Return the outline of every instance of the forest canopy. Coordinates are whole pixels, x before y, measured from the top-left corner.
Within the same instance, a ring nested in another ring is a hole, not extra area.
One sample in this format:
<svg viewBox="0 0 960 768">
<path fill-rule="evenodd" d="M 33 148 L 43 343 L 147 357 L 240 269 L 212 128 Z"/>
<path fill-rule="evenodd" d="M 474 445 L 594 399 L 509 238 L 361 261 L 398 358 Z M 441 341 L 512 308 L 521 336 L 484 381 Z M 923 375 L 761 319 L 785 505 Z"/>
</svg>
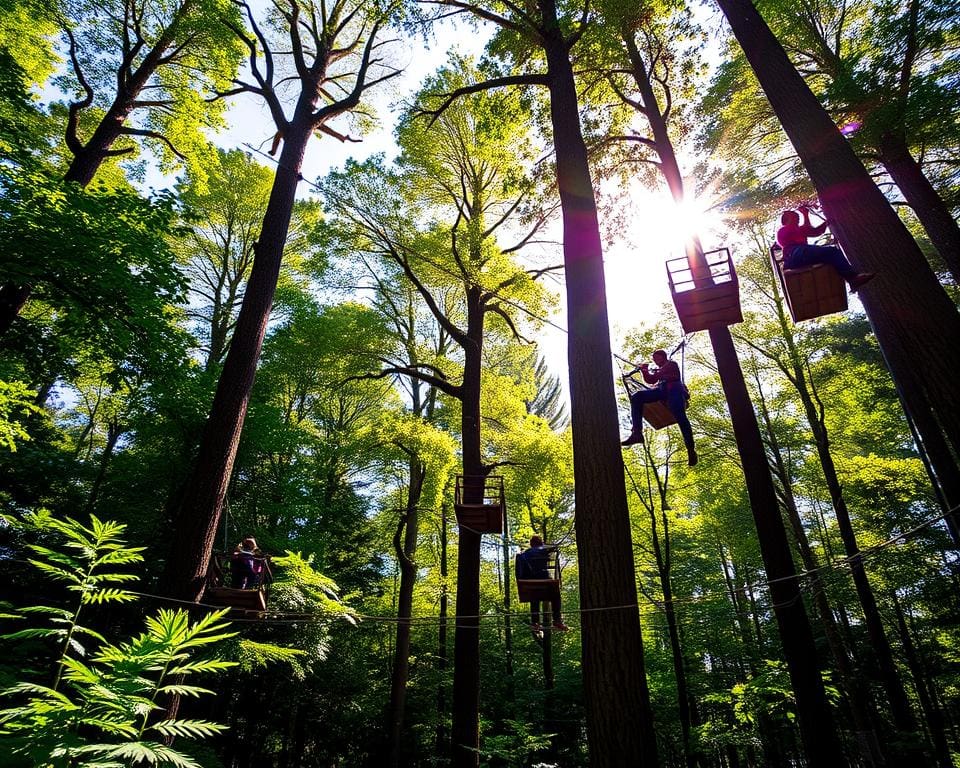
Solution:
<svg viewBox="0 0 960 768">
<path fill-rule="evenodd" d="M 675 767 L 957 765 L 959 758 L 960 508 L 960 142 L 960 1 L 846 0 L 832 6 L 776 0 L 564 3 L 473 0 L 0 0 L 0 563 L 0 747 L 9 766 L 190 766 L 248 768 L 423 766 Z"/>
</svg>

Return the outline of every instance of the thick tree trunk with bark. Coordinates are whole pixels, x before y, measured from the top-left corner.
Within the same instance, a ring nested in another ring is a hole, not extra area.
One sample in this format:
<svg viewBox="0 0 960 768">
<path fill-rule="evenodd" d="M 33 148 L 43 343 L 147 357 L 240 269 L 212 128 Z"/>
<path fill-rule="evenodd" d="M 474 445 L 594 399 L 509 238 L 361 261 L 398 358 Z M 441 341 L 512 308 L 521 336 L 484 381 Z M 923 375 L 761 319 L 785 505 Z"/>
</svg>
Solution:
<svg viewBox="0 0 960 768">
<path fill-rule="evenodd" d="M 904 135 L 892 133 L 882 136 L 879 145 L 879 160 L 893 180 L 914 212 L 927 235 L 949 270 L 954 282 L 960 284 L 960 227 L 942 198 L 930 182 L 919 163 L 912 157 Z"/>
<path fill-rule="evenodd" d="M 13 283 L 6 283 L 0 287 L 0 337 L 6 334 L 14 320 L 18 317 L 21 310 L 31 295 L 31 287 L 27 285 L 21 285 Z"/>
<path fill-rule="evenodd" d="M 479 726 L 480 670 L 479 641 L 480 617 L 479 587 L 481 535 L 462 526 L 459 531 L 457 574 L 452 726 L 451 737 L 452 765 L 456 768 L 473 768 L 479 765 Z M 480 426 L 481 375 L 484 314 L 479 287 L 470 285 L 467 289 L 467 339 L 464 345 L 464 369 L 461 387 L 461 406 L 462 410 L 461 433 L 464 477 L 483 478 L 489 472 L 482 460 Z M 467 483 L 465 502 L 474 503 L 481 501 L 483 487 L 474 483 Z"/>
<path fill-rule="evenodd" d="M 199 601 L 204 589 L 204 582 L 251 392 L 272 306 L 300 174 L 305 149 L 312 134 L 312 103 L 305 96 L 293 122 L 289 125 L 264 219 L 253 265 L 235 328 L 232 342 L 223 367 L 191 477 L 185 489 L 175 526 L 177 547 L 168 560 L 164 579 L 166 593 L 184 600 Z"/>
<path fill-rule="evenodd" d="M 659 763 L 644 665 L 630 528 L 619 438 L 603 271 L 603 258 L 595 200 L 579 118 L 579 109 L 569 51 L 558 25 L 554 0 L 540 2 L 546 35 L 543 42 L 549 75 L 550 105 L 562 215 L 568 315 L 568 348 L 576 503 L 578 512 L 576 522 L 582 614 L 582 658 L 590 760 L 594 768 L 626 767 L 651 768 Z"/>
<path fill-rule="evenodd" d="M 860 291 L 860 296 L 893 376 L 907 383 L 900 389 L 905 407 L 919 425 L 925 422 L 916 416 L 929 409 L 954 455 L 960 453 L 960 410 L 954 406 L 960 399 L 960 343 L 960 313 L 935 278 L 918 246 L 841 134 L 800 76 L 750 0 L 717 0 L 774 110 L 810 176 L 835 235 L 857 267 L 878 272 L 875 280 Z M 947 467 L 934 467 L 938 474 L 946 473 Z M 910 372 L 919 369 L 916 378 Z"/>
<path fill-rule="evenodd" d="M 840 747 L 817 662 L 814 639 L 804 605 L 766 456 L 762 438 L 729 328 L 710 328 L 709 335 L 732 420 L 733 430 L 746 482 L 783 648 L 795 692 L 801 736 L 808 759 L 813 766 L 828 766 Z M 654 137 L 654 143 L 661 161 L 660 167 L 675 201 L 681 203 L 684 197 L 683 180 L 672 144 L 644 64 L 630 34 L 625 31 L 624 36 L 634 75 Z M 694 240 L 686 245 L 691 271 L 697 280 L 712 281 L 698 241 Z"/>
</svg>

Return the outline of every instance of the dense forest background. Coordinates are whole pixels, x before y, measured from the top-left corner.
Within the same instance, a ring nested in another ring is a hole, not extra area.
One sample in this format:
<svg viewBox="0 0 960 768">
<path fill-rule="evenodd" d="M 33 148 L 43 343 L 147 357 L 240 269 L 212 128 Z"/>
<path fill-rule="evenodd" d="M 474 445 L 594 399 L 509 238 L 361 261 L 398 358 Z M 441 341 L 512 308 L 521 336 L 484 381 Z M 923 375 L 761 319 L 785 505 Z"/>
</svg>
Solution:
<svg viewBox="0 0 960 768">
<path fill-rule="evenodd" d="M 845 0 L 839 3 L 723 0 L 720 9 L 675 1 L 578 3 L 170 0 L 0 0 L 0 558 L 3 562 L 0 745 L 3 765 L 343 766 L 951 766 L 960 764 L 960 527 L 954 355 L 960 257 L 959 3 L 952 0 Z M 768 256 L 779 213 L 818 196 L 852 259 L 880 272 L 848 312 L 794 325 Z M 770 86 L 794 81 L 759 69 L 734 19 L 747 18 L 754 5 L 811 93 L 829 124 L 900 221 L 890 226 L 860 191 L 846 208 L 801 139 L 820 128 L 790 124 Z M 745 320 L 724 333 L 683 334 L 672 306 L 645 301 L 666 257 L 701 246 L 733 251 Z M 646 430 L 646 442 L 621 454 L 610 430 L 630 428 L 625 391 L 616 418 L 601 386 L 662 347 L 683 363 L 700 462 L 689 468 L 677 429 Z M 212 556 L 229 551 L 253 535 L 275 572 L 265 614 L 214 614 L 204 594 Z M 513 560 L 535 533 L 560 547 L 564 632 L 534 632 L 514 587 Z M 602 283 L 584 265 L 602 244 L 635 260 L 636 315 L 610 349 Z M 503 477 L 506 516 L 502 535 L 457 527 L 453 494 L 458 475 Z M 305 155 L 392 131 L 393 148 L 309 172 Z M 760 449 L 751 455 L 730 390 L 730 360 L 739 360 Z M 403 62 L 428 39 L 447 61 L 418 84 L 402 78 Z M 632 218 L 657 194 L 681 212 L 639 232 Z M 810 696 L 821 696 L 829 757 L 817 756 Z M 809 619 L 811 644 L 798 658 L 786 611 Z M 261 147 L 227 140 L 235 121 L 255 121 Z M 785 533 L 789 557 L 774 562 L 770 523 Z M 537 341 L 570 333 L 567 361 Z M 459 53 L 468 35 L 488 40 L 480 58 Z M 888 234 L 902 222 L 916 261 Z M 803 662 L 823 684 L 797 690 Z"/>
</svg>

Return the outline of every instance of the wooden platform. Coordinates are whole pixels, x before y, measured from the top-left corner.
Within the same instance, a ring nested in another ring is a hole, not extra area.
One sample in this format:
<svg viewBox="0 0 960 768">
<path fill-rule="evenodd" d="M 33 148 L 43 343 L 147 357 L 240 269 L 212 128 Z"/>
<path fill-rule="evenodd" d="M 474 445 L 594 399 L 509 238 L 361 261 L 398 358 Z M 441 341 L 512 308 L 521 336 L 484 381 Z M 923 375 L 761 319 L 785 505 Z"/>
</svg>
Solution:
<svg viewBox="0 0 960 768">
<path fill-rule="evenodd" d="M 515 562 L 516 583 L 519 603 L 529 603 L 533 601 L 547 601 L 560 597 L 560 582 L 559 553 L 556 545 L 548 545 L 539 550 L 534 551 L 533 556 L 536 569 L 534 572 L 545 572 L 550 578 L 531 579 L 518 577 L 521 571 L 521 554 L 516 555 Z M 528 575 L 529 570 L 523 572 Z"/>
<path fill-rule="evenodd" d="M 743 319 L 740 303 L 739 283 L 729 250 L 725 247 L 703 253 L 709 269 L 709 278 L 699 277 L 695 278 L 686 257 L 668 260 L 666 265 L 672 297 L 684 334 L 740 323 Z"/>
<path fill-rule="evenodd" d="M 249 612 L 260 613 L 266 611 L 266 598 L 264 589 L 236 589 L 228 587 L 213 587 L 207 589 L 204 595 L 204 602 L 231 608 L 236 611 L 245 613 Z"/>
<path fill-rule="evenodd" d="M 549 601 L 560 596 L 560 579 L 517 579 L 516 582 L 519 602 L 524 603 L 529 603 L 535 601 Z"/>
<path fill-rule="evenodd" d="M 676 424 L 676 419 L 664 400 L 651 403 L 645 403 L 643 411 L 644 420 L 654 429 L 658 430 Z M 628 396 L 641 389 L 646 390 L 652 389 L 633 377 L 625 375 L 621 377 Z"/>
<path fill-rule="evenodd" d="M 847 285 L 835 269 L 827 265 L 816 265 L 800 269 L 784 269 L 782 262 L 782 250 L 777 246 L 773 246 L 770 252 L 772 267 L 779 280 L 793 321 L 798 322 L 846 310 L 848 306 Z"/>
<path fill-rule="evenodd" d="M 458 525 L 477 533 L 501 533 L 503 529 L 503 519 L 505 511 L 505 500 L 502 476 L 472 477 L 460 475 L 456 480 L 454 507 Z"/>
</svg>

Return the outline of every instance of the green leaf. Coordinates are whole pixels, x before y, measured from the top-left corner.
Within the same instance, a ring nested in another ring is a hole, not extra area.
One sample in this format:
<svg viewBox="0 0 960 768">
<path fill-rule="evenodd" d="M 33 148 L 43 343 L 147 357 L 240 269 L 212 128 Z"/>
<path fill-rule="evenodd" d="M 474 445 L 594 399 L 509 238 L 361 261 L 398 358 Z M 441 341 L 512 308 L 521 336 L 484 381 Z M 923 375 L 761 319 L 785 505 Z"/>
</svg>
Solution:
<svg viewBox="0 0 960 768">
<path fill-rule="evenodd" d="M 194 738 L 201 737 L 209 737 L 228 730 L 228 727 L 205 720 L 165 720 L 150 726 L 148 730 L 156 732 L 164 736 L 181 736 Z"/>
<path fill-rule="evenodd" d="M 161 693 L 183 696 L 189 696 L 198 698 L 202 695 L 215 693 L 213 691 L 201 687 L 185 685 L 167 685 L 157 688 L 157 691 Z"/>
<path fill-rule="evenodd" d="M 70 611 L 61 608 L 46 606 L 27 606 L 17 609 L 24 613 L 33 613 L 49 615 L 69 620 L 71 620 L 73 615 Z"/>
<path fill-rule="evenodd" d="M 219 672 L 237 666 L 236 662 L 213 659 L 208 660 L 200 660 L 178 665 L 169 669 L 170 674 L 183 674 L 187 675 L 197 673 Z"/>
<path fill-rule="evenodd" d="M 135 601 L 137 596 L 125 590 L 109 588 L 98 590 L 95 592 L 85 592 L 82 596 L 82 602 L 85 604 L 99 604 L 111 602 L 116 602 L 123 603 Z"/>
<path fill-rule="evenodd" d="M 0 638 L 14 640 L 24 639 L 34 637 L 66 637 L 67 630 L 44 628 L 31 628 L 0 636 Z"/>
</svg>

